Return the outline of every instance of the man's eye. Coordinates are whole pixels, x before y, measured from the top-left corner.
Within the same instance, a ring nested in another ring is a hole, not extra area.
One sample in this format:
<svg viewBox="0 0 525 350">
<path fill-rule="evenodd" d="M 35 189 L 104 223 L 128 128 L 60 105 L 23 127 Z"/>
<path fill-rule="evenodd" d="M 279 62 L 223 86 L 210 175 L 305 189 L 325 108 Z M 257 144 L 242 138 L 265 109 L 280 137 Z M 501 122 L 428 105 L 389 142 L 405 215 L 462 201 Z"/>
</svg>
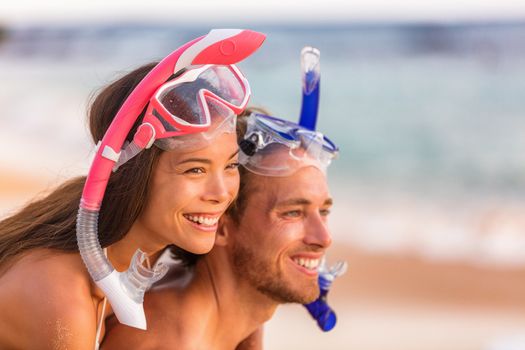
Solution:
<svg viewBox="0 0 525 350">
<path fill-rule="evenodd" d="M 320 212 L 321 216 L 328 216 L 330 213 L 331 212 L 330 209 L 321 209 Z"/>
<path fill-rule="evenodd" d="M 288 211 L 283 213 L 283 216 L 291 218 L 300 217 L 302 213 L 300 210 L 291 210 L 293 211 Z"/>
<path fill-rule="evenodd" d="M 189 169 L 184 172 L 186 174 L 201 174 L 205 172 L 204 168 L 196 167 L 198 168 L 193 168 Z"/>
</svg>

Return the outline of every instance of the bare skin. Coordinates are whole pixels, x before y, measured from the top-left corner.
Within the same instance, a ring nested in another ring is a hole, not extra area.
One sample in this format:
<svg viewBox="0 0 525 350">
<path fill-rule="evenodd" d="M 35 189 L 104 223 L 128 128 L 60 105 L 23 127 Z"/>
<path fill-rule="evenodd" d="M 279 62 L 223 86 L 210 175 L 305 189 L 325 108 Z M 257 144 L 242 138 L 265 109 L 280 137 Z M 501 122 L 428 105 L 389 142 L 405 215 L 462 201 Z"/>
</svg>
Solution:
<svg viewBox="0 0 525 350">
<path fill-rule="evenodd" d="M 64 349 L 68 348 L 93 349 L 95 344 L 95 336 L 97 307 L 102 299 L 102 295 L 93 290 L 79 255 L 59 253 L 43 250 L 39 250 L 25 256 L 3 275 L 1 279 L 0 298 L 2 306 L 0 334 L 2 348 L 11 349 Z M 45 272 L 52 271 L 52 275 Z"/>
<path fill-rule="evenodd" d="M 104 295 L 91 279 L 78 253 L 69 253 L 40 249 L 34 249 L 14 261 L 12 265 L 3 268 L 0 274 L 0 349 L 73 349 L 77 350 L 94 349 L 97 323 L 101 315 Z M 147 208 L 139 217 L 123 239 L 108 247 L 108 257 L 117 271 L 126 270 L 135 251 L 139 248 L 148 254 L 152 263 L 167 244 L 176 244 L 195 253 L 207 252 L 212 248 L 216 232 L 211 223 L 204 229 L 187 219 L 187 214 L 219 219 L 238 192 L 237 147 L 235 134 L 224 134 L 216 138 L 222 146 L 213 145 L 197 151 L 184 153 L 168 152 L 163 153 L 153 174 Z M 107 304 L 103 320 L 113 314 L 111 306 Z M 106 333 L 103 326 L 101 337 Z"/>
<path fill-rule="evenodd" d="M 257 184 L 251 190 L 246 209 L 238 224 L 226 215 L 223 219 L 212 251 L 198 261 L 192 274 L 181 276 L 147 294 L 145 301 L 145 310 L 150 323 L 147 332 L 116 324 L 108 325 L 108 333 L 103 344 L 103 349 L 120 349 L 124 347 L 134 349 L 182 349 L 187 350 L 216 349 L 221 350 L 262 348 L 262 325 L 271 318 L 279 304 L 287 302 L 311 302 L 318 296 L 317 271 L 314 266 L 331 243 L 331 238 L 326 225 L 326 221 L 332 201 L 329 195 L 324 175 L 317 168 L 309 167 L 300 170 L 290 177 L 280 178 L 254 177 Z M 304 266 L 306 261 L 313 263 L 308 267 Z"/>
</svg>

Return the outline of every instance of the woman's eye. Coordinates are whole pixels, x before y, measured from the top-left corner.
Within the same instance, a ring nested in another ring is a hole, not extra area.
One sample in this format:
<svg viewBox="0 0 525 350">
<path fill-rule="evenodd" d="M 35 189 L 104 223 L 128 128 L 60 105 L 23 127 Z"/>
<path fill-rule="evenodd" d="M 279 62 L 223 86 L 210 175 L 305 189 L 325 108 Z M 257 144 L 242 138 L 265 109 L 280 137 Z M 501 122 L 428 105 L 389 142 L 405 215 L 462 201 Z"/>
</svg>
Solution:
<svg viewBox="0 0 525 350">
<path fill-rule="evenodd" d="M 197 167 L 198 168 L 193 168 L 189 169 L 184 172 L 186 174 L 201 174 L 205 172 L 204 169 L 205 168 L 201 168 Z"/>
<path fill-rule="evenodd" d="M 240 165 L 240 163 L 236 162 L 232 162 L 234 163 L 230 163 L 227 167 L 227 169 L 237 169 Z"/>
</svg>

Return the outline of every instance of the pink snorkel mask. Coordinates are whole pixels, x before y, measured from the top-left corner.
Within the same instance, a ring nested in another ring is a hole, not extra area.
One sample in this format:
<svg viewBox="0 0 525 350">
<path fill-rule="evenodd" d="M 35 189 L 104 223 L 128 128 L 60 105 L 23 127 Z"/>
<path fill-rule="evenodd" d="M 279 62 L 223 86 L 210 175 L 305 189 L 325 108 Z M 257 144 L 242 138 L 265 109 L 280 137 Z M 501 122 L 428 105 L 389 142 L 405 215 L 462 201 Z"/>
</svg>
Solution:
<svg viewBox="0 0 525 350">
<path fill-rule="evenodd" d="M 133 142 L 125 147 L 115 165 L 114 170 L 144 149 L 151 147 L 152 143 L 163 150 L 186 149 L 194 150 L 207 146 L 216 134 L 221 131 L 235 133 L 235 127 L 236 115 L 241 113 L 246 106 L 251 93 L 249 83 L 235 65 L 213 65 L 209 64 L 197 68 L 186 70 L 182 74 L 160 86 L 151 97 L 143 121 L 134 137 Z"/>
<path fill-rule="evenodd" d="M 115 270 L 104 254 L 98 239 L 98 215 L 110 175 L 128 160 L 144 149 L 150 148 L 153 144 L 165 150 L 184 147 L 201 148 L 216 133 L 224 128 L 234 129 L 235 115 L 243 112 L 250 96 L 250 89 L 247 81 L 233 64 L 243 60 L 259 48 L 265 38 L 263 34 L 247 30 L 211 30 L 207 35 L 187 43 L 173 52 L 156 65 L 136 87 L 123 104 L 100 142 L 86 181 L 77 218 L 77 240 L 81 256 L 93 280 L 103 291 L 111 304 L 116 316 L 121 323 L 146 330 L 146 321 L 142 304 L 145 291 L 166 273 L 167 268 L 160 264 L 151 270 L 142 264 L 147 258 L 145 253 L 137 250 L 127 271 L 121 273 Z M 142 122 L 130 143 L 121 151 L 129 132 L 147 104 L 148 108 Z M 185 69 L 183 73 L 171 80 L 166 80 Z"/>
</svg>

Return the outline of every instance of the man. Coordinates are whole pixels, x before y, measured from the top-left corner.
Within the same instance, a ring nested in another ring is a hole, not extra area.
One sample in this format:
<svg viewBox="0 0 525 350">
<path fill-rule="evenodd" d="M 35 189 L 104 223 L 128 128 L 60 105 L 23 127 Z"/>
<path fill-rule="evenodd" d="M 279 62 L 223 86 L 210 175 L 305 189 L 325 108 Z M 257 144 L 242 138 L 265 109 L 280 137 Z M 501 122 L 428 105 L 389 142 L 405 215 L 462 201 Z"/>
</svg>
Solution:
<svg viewBox="0 0 525 350">
<path fill-rule="evenodd" d="M 241 142 L 240 162 L 250 171 L 242 170 L 240 192 L 234 205 L 223 219 L 212 251 L 196 261 L 191 274 L 182 274 L 146 294 L 145 305 L 148 327 L 146 332 L 120 325 L 110 328 L 102 347 L 109 349 L 124 347 L 142 349 L 235 349 L 245 339 L 243 346 L 256 347 L 262 344 L 258 330 L 273 314 L 280 303 L 310 303 L 319 296 L 318 273 L 317 268 L 325 251 L 331 245 L 331 237 L 327 227 L 327 220 L 332 202 L 326 182 L 325 169 L 337 152 L 336 148 L 319 133 L 306 131 L 299 137 L 292 135 L 298 142 L 290 143 L 288 137 L 282 138 L 283 132 L 297 129 L 298 125 L 262 115 L 252 114 L 247 121 L 247 129 Z M 278 132 L 272 134 L 273 126 Z"/>
</svg>

